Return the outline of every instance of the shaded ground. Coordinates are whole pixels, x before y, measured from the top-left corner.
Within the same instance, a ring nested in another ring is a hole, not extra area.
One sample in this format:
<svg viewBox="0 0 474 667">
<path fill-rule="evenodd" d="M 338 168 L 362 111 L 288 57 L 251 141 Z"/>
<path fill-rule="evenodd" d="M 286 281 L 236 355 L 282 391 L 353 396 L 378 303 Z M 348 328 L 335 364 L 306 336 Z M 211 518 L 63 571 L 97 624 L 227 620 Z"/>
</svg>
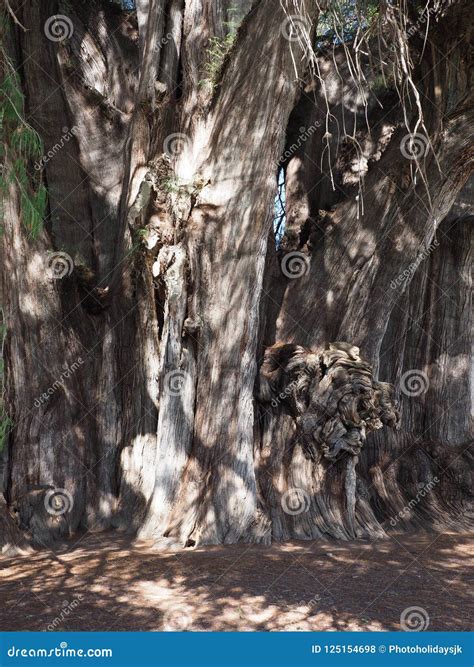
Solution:
<svg viewBox="0 0 474 667">
<path fill-rule="evenodd" d="M 169 553 L 153 552 L 148 544 L 131 544 L 129 538 L 113 533 L 78 537 L 56 554 L 45 551 L 26 556 L 0 559 L 0 630 L 198 630 L 400 630 L 400 615 L 407 607 L 421 607 L 429 617 L 429 630 L 467 630 L 474 611 L 469 585 L 472 580 L 472 537 L 465 534 L 400 535 L 377 543 L 293 542 L 269 547 L 244 544 L 203 548 Z"/>
</svg>

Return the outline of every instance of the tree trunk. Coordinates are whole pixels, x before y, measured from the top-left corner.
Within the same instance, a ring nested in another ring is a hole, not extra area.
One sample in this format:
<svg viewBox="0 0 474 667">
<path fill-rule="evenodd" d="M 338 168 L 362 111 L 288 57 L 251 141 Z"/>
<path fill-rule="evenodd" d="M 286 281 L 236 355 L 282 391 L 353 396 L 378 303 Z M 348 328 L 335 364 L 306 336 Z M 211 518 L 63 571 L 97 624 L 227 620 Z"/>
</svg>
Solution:
<svg viewBox="0 0 474 667">
<path fill-rule="evenodd" d="M 343 49 L 335 49 L 335 60 L 311 53 L 318 19 L 317 1 L 245 2 L 190 0 L 140 0 L 132 13 L 111 2 L 74 6 L 49 2 L 9 3 L 25 31 L 10 18 L 2 70 L 17 69 L 23 98 L 11 123 L 4 171 L 14 167 L 14 132 L 24 132 L 24 117 L 43 141 L 42 156 L 27 156 L 29 186 L 45 185 L 48 194 L 43 229 L 34 236 L 27 227 L 22 184 L 13 177 L 4 190 L 1 301 L 6 323 L 4 399 L 11 425 L 5 454 L 5 497 L 36 542 L 47 543 L 78 530 L 122 529 L 166 546 L 321 537 L 382 537 L 389 527 L 462 525 L 468 491 L 465 448 L 469 440 L 469 314 L 467 309 L 470 220 L 446 217 L 472 170 L 473 145 L 467 129 L 472 121 L 466 49 L 456 30 L 468 6 L 460 1 L 443 18 L 450 37 L 439 23 L 416 70 L 433 151 L 426 153 L 422 176 L 399 148 L 404 136 L 402 107 L 393 90 L 383 91 L 379 106 L 369 87 L 351 88 Z M 286 232 L 280 248 L 275 250 L 272 226 L 277 171 L 284 168 L 286 192 Z M 412 398 L 406 372 L 414 370 L 428 379 L 428 391 Z M 398 413 L 391 392 L 378 378 L 393 383 L 402 407 L 401 430 L 392 432 Z M 397 518 L 422 486 L 431 486 L 406 517 Z M 329 436 L 329 424 L 341 434 Z"/>
</svg>

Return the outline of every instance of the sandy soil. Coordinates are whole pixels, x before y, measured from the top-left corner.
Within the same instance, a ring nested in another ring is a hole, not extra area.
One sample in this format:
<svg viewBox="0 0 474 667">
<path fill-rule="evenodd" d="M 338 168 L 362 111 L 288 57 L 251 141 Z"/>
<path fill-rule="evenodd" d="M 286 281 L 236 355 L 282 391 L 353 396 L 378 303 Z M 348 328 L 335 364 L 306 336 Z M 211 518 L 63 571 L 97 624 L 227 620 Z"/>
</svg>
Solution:
<svg viewBox="0 0 474 667">
<path fill-rule="evenodd" d="M 472 581 L 472 536 L 460 534 L 399 535 L 377 543 L 294 542 L 266 547 L 241 544 L 164 553 L 154 552 L 147 543 L 133 544 L 124 536 L 108 533 L 77 538 L 55 553 L 46 550 L 27 556 L 0 559 L 0 630 L 292 630 L 400 630 L 400 615 L 409 607 L 421 607 L 429 622 L 428 630 L 468 630 L 474 614 L 468 579 Z"/>
</svg>

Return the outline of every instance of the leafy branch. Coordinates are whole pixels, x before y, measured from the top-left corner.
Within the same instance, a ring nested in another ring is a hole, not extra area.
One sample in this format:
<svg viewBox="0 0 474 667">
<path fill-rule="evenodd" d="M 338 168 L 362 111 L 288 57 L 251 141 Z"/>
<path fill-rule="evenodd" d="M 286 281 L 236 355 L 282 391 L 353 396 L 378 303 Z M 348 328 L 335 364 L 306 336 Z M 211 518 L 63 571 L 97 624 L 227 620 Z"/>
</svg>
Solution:
<svg viewBox="0 0 474 667">
<path fill-rule="evenodd" d="M 43 147 L 39 135 L 24 118 L 24 99 L 18 74 L 3 47 L 0 51 L 0 64 L 4 75 L 0 85 L 0 200 L 2 204 L 11 183 L 16 183 L 20 196 L 20 203 L 23 222 L 32 238 L 36 238 L 41 231 L 47 200 L 47 191 L 42 181 L 41 174 L 33 168 L 33 163 L 43 155 Z M 3 38 L 8 27 L 8 18 L 1 16 L 0 33 Z"/>
</svg>

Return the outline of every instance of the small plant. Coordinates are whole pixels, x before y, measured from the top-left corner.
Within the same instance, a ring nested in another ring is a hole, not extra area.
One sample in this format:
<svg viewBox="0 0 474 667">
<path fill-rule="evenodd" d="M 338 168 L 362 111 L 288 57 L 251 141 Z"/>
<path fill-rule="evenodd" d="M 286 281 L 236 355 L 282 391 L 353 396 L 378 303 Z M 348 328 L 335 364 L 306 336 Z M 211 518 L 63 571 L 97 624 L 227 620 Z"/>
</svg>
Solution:
<svg viewBox="0 0 474 667">
<path fill-rule="evenodd" d="M 393 81 L 393 77 L 387 76 L 382 75 L 384 74 L 377 74 L 370 83 L 370 87 L 374 94 L 378 96 L 387 91 L 393 89 L 394 86 Z"/>
<path fill-rule="evenodd" d="M 330 3 L 327 10 L 321 13 L 318 24 L 317 41 L 318 48 L 323 48 L 333 44 L 339 44 L 352 40 L 360 28 L 365 30 L 370 29 L 377 21 L 379 14 L 379 3 L 373 0 L 359 0 L 357 3 L 352 0 L 338 0 L 340 1 Z"/>
<path fill-rule="evenodd" d="M 180 187 L 179 182 L 176 176 L 171 175 L 163 179 L 160 184 L 164 192 L 171 193 L 176 193 L 180 191 Z"/>
<path fill-rule="evenodd" d="M 3 405 L 0 405 L 0 454 L 6 446 L 8 440 L 8 436 L 11 428 L 13 424 L 11 420 L 7 414 Z"/>
<path fill-rule="evenodd" d="M 0 84 L 0 158 L 1 162 L 0 177 L 0 203 L 6 195 L 9 187 L 15 181 L 19 191 L 23 223 L 28 230 L 32 238 L 36 238 L 41 231 L 47 200 L 47 192 L 39 173 L 32 168 L 33 162 L 42 157 L 43 149 L 41 140 L 38 134 L 28 123 L 24 117 L 24 99 L 18 74 L 4 50 L 0 49 L 0 58 L 4 77 Z M 4 16 L 1 16 L 0 36 L 9 28 Z"/>
<path fill-rule="evenodd" d="M 143 228 L 132 229 L 131 232 L 132 245 L 129 253 L 135 253 L 139 250 L 143 248 L 144 244 L 146 244 L 146 240 L 148 232 L 148 229 L 141 227 Z"/>
<path fill-rule="evenodd" d="M 227 32 L 223 38 L 215 37 L 210 38 L 207 53 L 208 58 L 205 69 L 206 77 L 202 83 L 208 83 L 213 89 L 217 87 L 220 72 L 225 59 L 235 42 L 238 25 L 238 21 L 236 15 L 238 11 L 236 8 L 229 8 L 229 14 L 230 20 L 224 23 Z"/>
</svg>

